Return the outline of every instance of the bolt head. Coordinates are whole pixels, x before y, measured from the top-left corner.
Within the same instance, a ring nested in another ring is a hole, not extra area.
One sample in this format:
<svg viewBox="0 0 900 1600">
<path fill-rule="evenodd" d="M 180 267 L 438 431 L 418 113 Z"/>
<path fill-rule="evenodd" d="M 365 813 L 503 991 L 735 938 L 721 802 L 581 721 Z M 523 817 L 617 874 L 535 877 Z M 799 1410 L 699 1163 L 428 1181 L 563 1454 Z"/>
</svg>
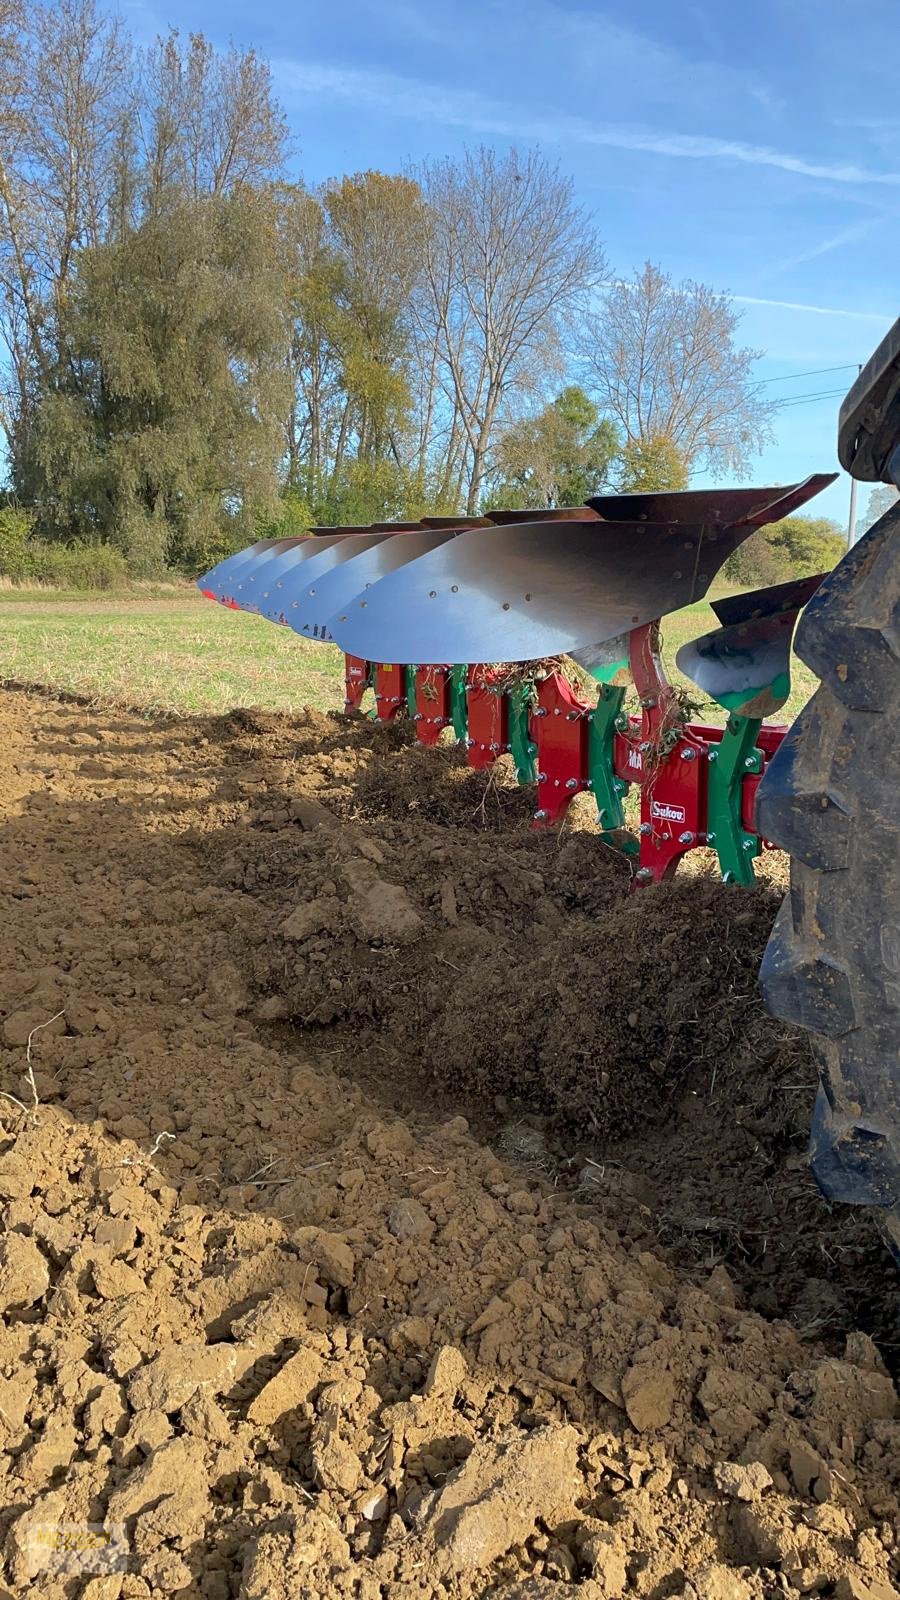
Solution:
<svg viewBox="0 0 900 1600">
<path fill-rule="evenodd" d="M 745 768 L 750 769 L 754 768 L 756 764 L 756 759 L 752 756 L 748 756 L 744 761 Z"/>
<path fill-rule="evenodd" d="M 686 747 L 681 752 L 681 759 L 685 761 L 693 761 L 696 757 L 696 750 L 692 747 Z"/>
<path fill-rule="evenodd" d="M 643 836 L 649 836 L 652 832 L 652 824 L 648 822 L 642 822 L 639 827 L 639 833 Z"/>
<path fill-rule="evenodd" d="M 545 809 L 541 808 L 534 812 L 534 820 L 545 820 L 547 816 L 547 813 Z"/>
<path fill-rule="evenodd" d="M 574 778 L 571 778 L 566 781 L 566 788 L 569 790 L 573 790 L 578 788 L 578 780 Z"/>
<path fill-rule="evenodd" d="M 690 831 L 684 831 L 679 836 L 679 842 L 683 844 L 691 844 L 694 840 L 694 833 Z"/>
<path fill-rule="evenodd" d="M 538 772 L 537 777 L 537 781 L 539 784 L 547 781 L 547 775 L 542 772 Z"/>
</svg>

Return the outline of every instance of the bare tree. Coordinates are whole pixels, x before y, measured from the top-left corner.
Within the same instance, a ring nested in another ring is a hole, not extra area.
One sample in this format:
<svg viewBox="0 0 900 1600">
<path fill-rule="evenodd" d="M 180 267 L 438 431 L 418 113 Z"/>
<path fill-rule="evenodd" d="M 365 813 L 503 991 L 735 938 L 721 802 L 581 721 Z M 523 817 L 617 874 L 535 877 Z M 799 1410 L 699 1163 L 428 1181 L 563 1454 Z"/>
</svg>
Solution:
<svg viewBox="0 0 900 1600">
<path fill-rule="evenodd" d="M 0 116 L 0 275 L 3 293 L 0 330 L 8 350 L 15 392 L 13 410 L 18 434 L 27 433 L 30 407 L 29 382 L 34 371 L 46 375 L 59 356 L 60 315 L 76 252 L 103 237 L 113 190 L 118 136 L 130 80 L 130 51 L 118 21 L 101 12 L 94 0 L 60 0 L 59 4 L 32 7 L 19 19 L 8 5 L 4 57 L 3 112 Z"/>
<path fill-rule="evenodd" d="M 736 344 L 740 315 L 726 296 L 690 280 L 677 284 L 657 266 L 648 262 L 632 282 L 618 282 L 607 291 L 599 307 L 586 316 L 582 348 L 587 383 L 602 409 L 620 427 L 624 444 L 664 439 L 674 446 L 689 468 L 705 468 L 715 476 L 742 469 L 769 439 L 775 404 L 764 399 L 751 369 L 761 353 Z"/>
<path fill-rule="evenodd" d="M 188 194 L 192 196 L 229 193 L 239 186 L 255 187 L 278 176 L 282 170 L 288 145 L 288 129 L 284 114 L 273 96 L 270 67 L 253 50 L 220 52 L 201 34 L 191 34 L 184 48 L 177 29 L 173 29 L 147 52 L 143 64 L 142 111 L 143 147 L 149 209 L 155 209 L 167 195 Z"/>
<path fill-rule="evenodd" d="M 467 152 L 459 163 L 445 161 L 424 165 L 419 177 L 431 211 L 431 228 L 424 245 L 425 291 L 416 302 L 426 353 L 430 339 L 439 356 L 434 376 L 444 402 L 446 460 L 465 489 L 468 512 L 477 510 L 492 440 L 510 399 L 543 388 L 550 372 L 556 373 L 563 332 L 604 270 L 602 253 L 588 220 L 574 202 L 572 185 L 536 151 L 501 154 L 482 148 Z"/>
</svg>

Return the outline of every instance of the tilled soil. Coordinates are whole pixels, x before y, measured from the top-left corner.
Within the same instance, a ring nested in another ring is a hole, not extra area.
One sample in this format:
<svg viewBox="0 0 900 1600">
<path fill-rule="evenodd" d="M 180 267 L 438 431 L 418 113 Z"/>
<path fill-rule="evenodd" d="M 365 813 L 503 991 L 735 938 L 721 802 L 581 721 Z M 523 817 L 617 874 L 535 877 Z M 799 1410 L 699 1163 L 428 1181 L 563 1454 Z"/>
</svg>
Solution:
<svg viewBox="0 0 900 1600">
<path fill-rule="evenodd" d="M 407 732 L 315 715 L 161 723 L 10 693 L 0 698 L 0 1123 L 0 1423 L 5 1584 L 14 1596 L 358 1597 L 473 1596 L 752 1600 L 776 1592 L 864 1600 L 896 1598 L 900 1420 L 886 1361 L 896 1357 L 896 1283 L 866 1217 L 829 1211 L 805 1169 L 804 1146 L 814 1075 L 805 1041 L 764 1016 L 754 978 L 781 884 L 730 890 L 700 873 L 638 897 L 583 813 L 558 836 L 529 831 L 530 802 L 503 773 L 469 774 L 453 752 L 410 747 Z M 113 1544 L 86 1551 L 88 1524 Z"/>
</svg>

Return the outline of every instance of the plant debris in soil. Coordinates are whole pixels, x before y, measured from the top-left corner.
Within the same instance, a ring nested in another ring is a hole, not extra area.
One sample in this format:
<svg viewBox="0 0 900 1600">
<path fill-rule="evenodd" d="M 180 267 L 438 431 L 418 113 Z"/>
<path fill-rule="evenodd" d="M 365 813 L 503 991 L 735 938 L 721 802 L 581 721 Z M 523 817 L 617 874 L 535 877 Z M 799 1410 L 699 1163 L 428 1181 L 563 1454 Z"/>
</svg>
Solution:
<svg viewBox="0 0 900 1600">
<path fill-rule="evenodd" d="M 805 1041 L 761 1011 L 754 977 L 781 885 L 729 890 L 702 872 L 634 897 L 621 861 L 584 822 L 557 835 L 531 832 L 519 793 L 501 773 L 484 808 L 454 751 L 418 751 L 405 730 L 328 717 L 255 714 L 161 724 L 17 693 L 0 698 L 0 896 L 0 1413 L 4 1578 L 9 1594 L 105 1600 L 181 1595 L 220 1600 L 287 1600 L 299 1594 L 390 1600 L 436 1597 L 739 1600 L 819 1594 L 839 1600 L 897 1600 L 900 1415 L 886 1360 L 894 1355 L 896 1287 L 867 1217 L 829 1210 L 809 1178 L 803 1150 L 814 1076 Z M 46 1532 L 101 1529 L 104 1547 Z"/>
</svg>

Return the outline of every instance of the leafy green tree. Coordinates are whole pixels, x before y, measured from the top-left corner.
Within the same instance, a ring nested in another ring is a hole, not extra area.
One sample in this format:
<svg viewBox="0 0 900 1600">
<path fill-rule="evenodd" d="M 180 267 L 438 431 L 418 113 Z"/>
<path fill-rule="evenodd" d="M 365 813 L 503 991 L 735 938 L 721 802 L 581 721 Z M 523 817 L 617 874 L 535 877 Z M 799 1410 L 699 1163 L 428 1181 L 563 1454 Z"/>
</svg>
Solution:
<svg viewBox="0 0 900 1600">
<path fill-rule="evenodd" d="M 27 495 L 24 464 L 33 455 L 32 424 L 39 401 L 58 384 L 60 369 L 78 360 L 66 341 L 81 252 L 124 240 L 149 215 L 163 215 L 175 201 L 263 189 L 283 168 L 288 127 L 272 93 L 270 69 L 252 50 L 219 52 L 198 33 L 182 43 L 174 30 L 145 51 L 137 51 L 116 11 L 97 0 L 0 0 L 0 427 L 5 432 L 12 479 L 19 495 Z"/>
<path fill-rule="evenodd" d="M 495 452 L 494 481 L 485 504 L 496 507 L 562 506 L 583 504 L 590 495 L 599 492 L 608 481 L 611 464 L 620 446 L 614 426 L 606 419 L 601 420 L 596 406 L 578 385 L 569 385 L 539 413 L 512 426 L 501 436 Z"/>
<path fill-rule="evenodd" d="M 656 432 L 645 437 L 629 439 L 622 449 L 618 487 L 622 492 L 639 493 L 685 490 L 688 485 L 688 464 L 682 451 L 666 433 Z"/>
<path fill-rule="evenodd" d="M 356 520 L 360 507 L 374 507 L 374 519 L 392 514 L 378 509 L 407 499 L 424 472 L 412 468 L 411 298 L 421 271 L 421 238 L 427 220 L 420 192 L 413 180 L 368 171 L 326 185 L 317 194 L 285 185 L 278 191 L 280 246 L 291 292 L 292 324 L 288 362 L 294 396 L 287 423 L 288 481 L 299 485 L 322 521 Z"/>
<path fill-rule="evenodd" d="M 66 317 L 65 336 L 70 358 L 58 367 L 38 406 L 29 474 L 41 533 L 107 541 L 121 548 L 136 571 L 153 572 L 169 561 L 195 566 L 253 535 L 256 519 L 277 500 L 278 418 L 285 401 L 281 355 L 286 334 L 286 294 L 275 247 L 276 233 L 272 209 L 260 200 L 240 193 L 179 201 L 119 241 L 81 252 Z"/>
<path fill-rule="evenodd" d="M 426 226 L 425 210 L 418 184 L 411 179 L 370 170 L 325 186 L 322 202 L 339 265 L 334 326 L 340 357 L 349 424 L 354 436 L 356 457 L 371 462 L 398 455 L 398 440 L 409 426 L 412 401 L 408 370 L 411 351 L 409 320 L 410 297 L 421 272 L 421 248 Z"/>
<path fill-rule="evenodd" d="M 722 570 L 725 577 L 745 587 L 763 586 L 828 571 L 841 559 L 846 549 L 846 538 L 839 525 L 829 518 L 798 515 L 789 517 L 758 530 L 729 557 Z"/>
<path fill-rule="evenodd" d="M 764 531 L 767 542 L 777 553 L 782 553 L 786 565 L 794 575 L 804 576 L 830 570 L 842 557 L 846 550 L 846 537 L 839 525 L 831 518 L 798 515 L 788 517 L 768 526 Z"/>
</svg>

